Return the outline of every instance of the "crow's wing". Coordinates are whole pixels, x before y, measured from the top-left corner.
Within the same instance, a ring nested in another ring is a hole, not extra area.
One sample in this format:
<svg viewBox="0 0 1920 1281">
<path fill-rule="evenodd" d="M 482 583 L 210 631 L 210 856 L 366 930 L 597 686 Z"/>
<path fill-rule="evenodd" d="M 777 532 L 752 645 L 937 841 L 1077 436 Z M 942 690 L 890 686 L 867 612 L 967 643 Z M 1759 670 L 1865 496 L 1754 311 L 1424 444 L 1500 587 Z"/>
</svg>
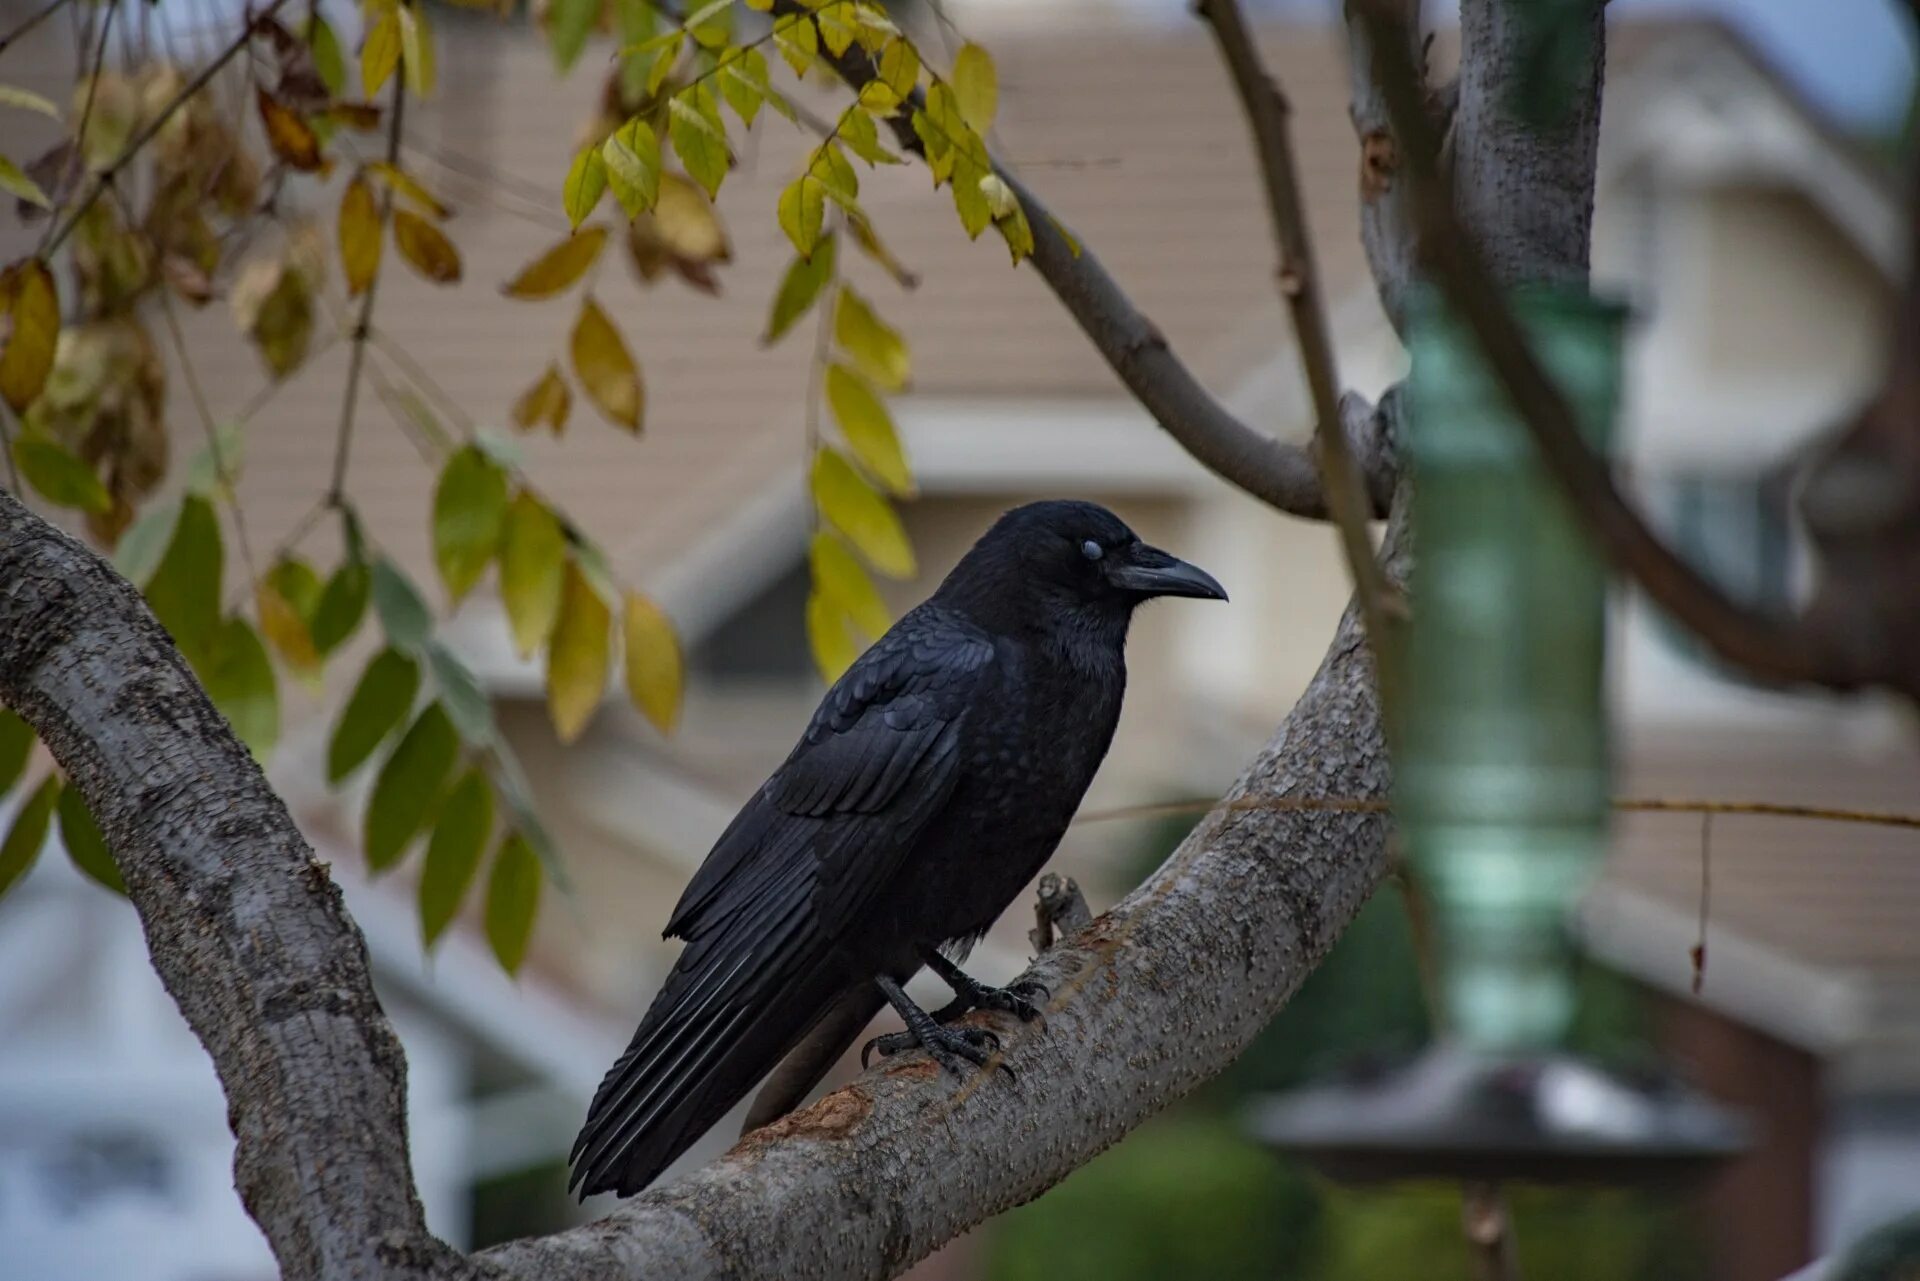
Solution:
<svg viewBox="0 0 1920 1281">
<path fill-rule="evenodd" d="M 574 1149 L 574 1182 L 627 1194 L 644 1186 L 738 1100 L 800 1040 L 840 994 L 841 977 L 823 964 L 845 926 L 892 872 L 955 788 L 967 711 L 984 692 L 995 649 L 986 635 L 953 614 L 923 606 L 901 620 L 835 683 L 793 753 L 729 826 L 685 892 L 666 929 L 689 943 L 625 1052 L 604 1078 Z"/>
</svg>

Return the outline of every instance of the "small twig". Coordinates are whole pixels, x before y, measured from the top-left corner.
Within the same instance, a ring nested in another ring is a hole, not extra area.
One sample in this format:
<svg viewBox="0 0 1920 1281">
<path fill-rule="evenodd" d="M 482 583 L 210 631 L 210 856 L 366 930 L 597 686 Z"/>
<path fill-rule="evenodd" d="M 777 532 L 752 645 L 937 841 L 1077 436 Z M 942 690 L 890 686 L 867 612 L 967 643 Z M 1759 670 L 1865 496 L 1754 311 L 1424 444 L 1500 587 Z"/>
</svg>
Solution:
<svg viewBox="0 0 1920 1281">
<path fill-rule="evenodd" d="M 1277 243 L 1279 292 L 1289 310 L 1317 419 L 1316 437 L 1323 495 L 1336 527 L 1376 659 L 1384 709 L 1390 720 L 1399 700 L 1392 696 L 1396 619 L 1405 609 L 1380 567 L 1366 524 L 1373 504 L 1350 452 L 1343 424 L 1333 345 L 1316 267 L 1291 138 L 1289 106 L 1280 87 L 1260 61 L 1237 0 L 1198 0 L 1196 10 L 1212 29 L 1251 125 Z"/>
<path fill-rule="evenodd" d="M 1627 812 L 1746 815 L 1920 829 L 1920 813 L 1868 810 L 1773 802 L 1633 797 L 1615 797 L 1610 802 L 1612 809 Z M 1233 800 L 1206 798 L 1108 808 L 1078 814 L 1072 822 L 1078 824 L 1241 811 L 1324 811 L 1366 814 L 1390 812 L 1391 806 L 1385 799 L 1344 797 L 1250 797 Z"/>
<path fill-rule="evenodd" d="M 84 170 L 87 133 L 104 65 L 108 41 L 114 17 L 120 7 L 116 0 L 109 0 L 101 25 L 92 59 L 87 91 L 74 136 L 73 147 L 61 169 L 61 173 L 56 190 L 64 191 L 75 175 L 74 170 L 77 165 Z M 43 257 L 49 252 L 49 243 L 56 225 L 50 220 L 39 254 Z"/>
<path fill-rule="evenodd" d="M 1700 852 L 1701 876 L 1697 941 L 1689 953 L 1693 967 L 1692 994 L 1699 996 L 1703 987 L 1707 956 L 1707 934 L 1711 883 L 1710 866 L 1710 852 L 1712 811 L 1704 811 L 1701 817 L 1701 843 Z"/>
<path fill-rule="evenodd" d="M 349 463 L 359 385 L 363 368 L 381 267 L 377 264 L 362 296 L 357 318 L 350 336 L 351 347 L 331 480 L 326 499 L 329 505 L 337 507 L 344 505 L 346 476 Z M 405 99 L 405 77 L 395 75 L 389 119 L 387 158 L 389 164 L 398 166 L 402 141 Z M 390 219 L 394 197 L 391 183 L 383 186 L 378 218 L 383 229 Z"/>
<path fill-rule="evenodd" d="M 168 122 L 176 111 L 196 94 L 239 52 L 251 41 L 256 24 L 274 16 L 289 0 L 274 0 L 256 17 L 249 17 L 241 33 L 153 116 L 146 122 L 109 165 L 98 174 L 86 192 L 48 238 L 42 250 L 43 257 L 57 249 L 106 188 Z"/>
<path fill-rule="evenodd" d="M 1038 884 L 1035 906 L 1035 925 L 1028 936 L 1037 954 L 1049 950 L 1057 938 L 1064 938 L 1085 927 L 1091 920 L 1091 912 L 1076 882 L 1071 878 L 1063 878 L 1056 873 L 1048 872 L 1042 876 Z"/>
<path fill-rule="evenodd" d="M 29 33 L 43 21 L 64 6 L 69 0 L 50 0 L 47 4 L 27 18 L 19 25 L 0 38 L 0 54 Z"/>
<path fill-rule="evenodd" d="M 237 474 L 227 460 L 216 423 L 190 355 L 184 332 L 179 322 L 166 286 L 157 291 L 162 315 L 171 337 L 189 393 L 201 423 L 221 486 L 227 491 L 238 549 L 250 583 L 259 582 L 259 568 L 252 553 L 243 506 L 237 496 Z"/>
</svg>

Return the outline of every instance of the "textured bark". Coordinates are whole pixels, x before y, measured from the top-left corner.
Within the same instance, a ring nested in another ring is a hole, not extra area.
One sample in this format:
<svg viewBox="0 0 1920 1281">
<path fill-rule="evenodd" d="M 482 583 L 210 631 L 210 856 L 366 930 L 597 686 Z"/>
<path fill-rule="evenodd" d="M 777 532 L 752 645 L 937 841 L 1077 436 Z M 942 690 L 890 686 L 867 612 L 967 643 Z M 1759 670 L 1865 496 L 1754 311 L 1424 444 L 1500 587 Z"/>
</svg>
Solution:
<svg viewBox="0 0 1920 1281">
<path fill-rule="evenodd" d="M 239 1143 L 235 1172 L 243 1197 L 290 1277 L 509 1275 L 545 1279 L 887 1277 L 990 1215 L 1034 1197 L 1234 1059 L 1324 955 L 1385 872 L 1383 815 L 1251 808 L 1216 810 L 1145 887 L 1043 956 L 1031 972 L 1055 994 L 1045 1026 L 1003 1029 L 1014 1084 L 995 1074 L 958 1087 L 918 1055 L 884 1065 L 804 1111 L 750 1136 L 714 1165 L 645 1194 L 600 1223 L 463 1258 L 426 1235 L 407 1169 L 403 1058 L 369 984 L 363 942 L 324 871 L 136 594 L 96 557 L 0 496 L 0 698 L 30 719 L 83 790 L 121 864 L 161 976 L 221 1070 Z M 1494 0 L 1469 0 L 1459 135 L 1461 165 L 1478 210 L 1505 192 L 1482 234 L 1516 239 L 1503 271 L 1568 276 L 1585 268 L 1597 97 L 1568 135 L 1545 149 L 1510 127 L 1493 99 L 1512 70 L 1513 43 L 1493 19 Z M 1228 797 L 1383 796 L 1389 782 L 1368 651 L 1350 610 L 1310 688 Z M 1183 393 L 1180 369 L 1155 356 L 1150 326 L 1129 309 L 1114 337 L 1145 359 L 1128 381 L 1141 397 Z M 1094 293 L 1064 300 L 1094 335 L 1118 288 L 1085 265 L 1073 276 Z M 1350 433 L 1398 423 L 1397 396 L 1373 413 L 1356 400 L 1342 412 Z M 1040 254 L 1069 252 L 1046 217 L 1033 217 Z M 1389 534 L 1388 569 L 1401 570 L 1398 534 Z"/>
<path fill-rule="evenodd" d="M 235 1183 L 289 1278 L 458 1274 L 460 1259 L 426 1235 L 407 1160 L 404 1057 L 371 988 L 364 944 L 323 864 L 318 864 L 281 803 L 133 588 L 95 555 L 0 492 L 0 699 L 31 723 L 84 796 L 119 864 L 160 976 L 213 1059 L 226 1091 L 237 1147 Z"/>
</svg>

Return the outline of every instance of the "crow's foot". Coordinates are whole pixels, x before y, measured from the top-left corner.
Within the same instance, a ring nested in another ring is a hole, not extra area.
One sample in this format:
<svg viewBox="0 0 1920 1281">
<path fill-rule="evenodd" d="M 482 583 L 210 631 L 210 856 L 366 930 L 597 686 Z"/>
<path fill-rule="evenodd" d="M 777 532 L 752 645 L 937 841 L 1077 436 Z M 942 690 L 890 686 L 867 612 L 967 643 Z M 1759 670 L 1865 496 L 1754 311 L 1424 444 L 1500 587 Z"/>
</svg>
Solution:
<svg viewBox="0 0 1920 1281">
<path fill-rule="evenodd" d="M 1001 988 L 991 987 L 976 980 L 937 950 L 928 950 L 924 955 L 925 964 L 954 991 L 955 999 L 933 1015 L 936 1021 L 946 1023 L 974 1009 L 998 1010 L 1013 1013 L 1025 1023 L 1041 1018 L 1041 1007 L 1050 996 L 1047 987 L 1036 982 L 1024 981 Z"/>
<path fill-rule="evenodd" d="M 862 1048 L 862 1068 L 867 1066 L 872 1055 L 877 1052 L 883 1059 L 916 1048 L 925 1049 L 947 1072 L 962 1080 L 973 1075 L 973 1069 L 989 1067 L 1000 1048 L 1000 1038 L 990 1030 L 973 1026 L 935 1026 L 918 1031 L 910 1030 L 875 1037 Z M 994 1065 L 1012 1081 L 1015 1073 L 1003 1063 Z"/>
</svg>

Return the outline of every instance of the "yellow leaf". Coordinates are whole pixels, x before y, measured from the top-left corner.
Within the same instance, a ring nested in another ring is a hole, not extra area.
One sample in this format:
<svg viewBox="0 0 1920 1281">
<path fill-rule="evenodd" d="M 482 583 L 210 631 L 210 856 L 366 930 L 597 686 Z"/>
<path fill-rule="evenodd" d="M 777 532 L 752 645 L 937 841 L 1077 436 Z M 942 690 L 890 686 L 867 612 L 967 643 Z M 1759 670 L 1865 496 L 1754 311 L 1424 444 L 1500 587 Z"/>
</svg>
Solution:
<svg viewBox="0 0 1920 1281">
<path fill-rule="evenodd" d="M 270 579 L 262 579 L 256 586 L 256 602 L 260 632 L 291 667 L 300 671 L 313 671 L 319 667 L 319 657 L 307 624 L 294 606 L 276 587 Z"/>
<path fill-rule="evenodd" d="M 657 201 L 652 211 L 653 229 L 662 247 L 679 259 L 695 263 L 729 262 L 731 251 L 726 231 L 711 200 L 692 182 L 676 173 L 661 174 Z"/>
<path fill-rule="evenodd" d="M 639 371 L 616 327 L 592 297 L 586 299 L 571 336 L 571 356 L 576 375 L 596 407 L 610 420 L 637 434 L 640 430 L 645 396 Z"/>
<path fill-rule="evenodd" d="M 837 681 L 858 656 L 859 650 L 847 628 L 847 617 L 837 603 L 816 590 L 809 595 L 806 610 L 806 624 L 812 653 L 824 679 L 830 684 Z"/>
<path fill-rule="evenodd" d="M 814 593 L 826 597 L 839 607 L 869 639 L 876 639 L 890 627 L 891 615 L 872 579 L 843 541 L 825 530 L 815 534 L 810 545 L 809 555 Z"/>
<path fill-rule="evenodd" d="M 376 276 L 382 252 L 382 236 L 380 215 L 371 186 L 357 173 L 343 192 L 338 221 L 339 249 L 349 296 L 357 296 L 367 288 Z"/>
<path fill-rule="evenodd" d="M 830 141 L 821 145 L 811 156 L 807 173 L 824 189 L 824 193 L 843 206 L 854 207 L 858 192 L 858 177 L 837 143 Z"/>
<path fill-rule="evenodd" d="M 896 495 L 912 495 L 914 483 L 894 424 L 886 407 L 864 379 L 845 365 L 835 362 L 828 367 L 825 380 L 826 398 L 843 433 L 862 465 Z"/>
<path fill-rule="evenodd" d="M 256 90 L 256 100 L 266 136 L 275 154 L 290 167 L 305 172 L 318 171 L 322 163 L 319 140 L 311 128 L 301 116 L 279 101 L 265 87 Z"/>
<path fill-rule="evenodd" d="M 563 204 L 572 226 L 575 230 L 592 213 L 605 191 L 607 183 L 607 175 L 603 158 L 598 148 L 587 148 L 578 153 L 573 161 L 563 187 Z"/>
<path fill-rule="evenodd" d="M 441 284 L 455 283 L 461 279 L 462 269 L 459 255 L 452 243 L 435 225 L 407 210 L 394 210 L 393 227 L 396 244 L 403 258 L 426 279 Z"/>
<path fill-rule="evenodd" d="M 751 126 L 761 106 L 771 91 L 767 66 L 763 56 L 757 48 L 747 47 L 721 64 L 718 73 L 720 93 L 746 126 Z"/>
<path fill-rule="evenodd" d="M 54 277 L 45 263 L 35 258 L 9 266 L 0 276 L 0 294 L 8 320 L 4 351 L 0 353 L 0 396 L 17 413 L 21 413 L 39 396 L 53 364 L 60 328 L 60 315 Z"/>
<path fill-rule="evenodd" d="M 774 39 L 782 55 L 797 76 L 804 76 L 818 58 L 818 35 L 810 19 L 804 14 L 788 14 L 776 20 L 773 27 Z"/>
<path fill-rule="evenodd" d="M 52 209 L 52 200 L 41 186 L 19 168 L 15 163 L 0 155 L 0 189 L 14 196 L 18 199 L 45 209 Z"/>
<path fill-rule="evenodd" d="M 511 411 L 514 422 L 521 430 L 529 430 L 538 424 L 545 423 L 557 438 L 563 430 L 571 409 L 571 394 L 557 364 L 550 364 L 539 380 L 516 400 Z"/>
<path fill-rule="evenodd" d="M 921 64 L 917 51 L 906 37 L 895 37 L 885 45 L 877 62 L 877 81 L 889 91 L 896 105 L 910 98 L 917 84 L 921 68 Z"/>
<path fill-rule="evenodd" d="M 995 218 L 995 223 L 1007 244 L 1014 264 L 1018 264 L 1022 259 L 1031 256 L 1035 247 L 1032 229 L 1023 209 L 1016 198 L 1009 213 Z"/>
<path fill-rule="evenodd" d="M 565 567 L 562 601 L 548 651 L 547 696 L 551 720 L 562 743 L 571 743 L 585 727 L 604 694 L 610 661 L 610 611 L 574 562 L 569 561 Z"/>
<path fill-rule="evenodd" d="M 880 319 L 851 288 L 842 288 L 835 318 L 835 341 L 863 374 L 887 391 L 898 392 L 908 384 L 911 372 L 910 356 L 905 342 L 897 331 Z"/>
<path fill-rule="evenodd" d="M 56 120 L 60 119 L 60 110 L 56 104 L 42 95 L 26 89 L 10 85 L 0 85 L 0 105 L 34 111 Z"/>
<path fill-rule="evenodd" d="M 987 203 L 990 212 L 995 219 L 1006 217 L 1018 211 L 1020 206 L 1008 184 L 998 174 L 990 173 L 978 179 L 977 185 Z"/>
<path fill-rule="evenodd" d="M 823 240 L 812 258 L 797 257 L 789 266 L 774 301 L 763 343 L 769 345 L 777 341 L 814 304 L 826 283 L 834 277 L 836 238 L 830 233 Z"/>
<path fill-rule="evenodd" d="M 429 97 L 435 88 L 436 74 L 434 48 L 423 5 L 411 0 L 403 0 L 397 11 L 399 17 L 402 58 L 408 91 L 421 98 Z"/>
<path fill-rule="evenodd" d="M 663 733 L 672 733 L 678 718 L 683 688 L 683 662 L 679 642 L 671 621 L 652 600 L 631 591 L 625 597 L 624 624 L 625 675 L 630 701 Z"/>
<path fill-rule="evenodd" d="M 421 183 L 398 166 L 383 161 L 367 164 L 366 171 L 386 184 L 395 195 L 414 202 L 434 218 L 443 220 L 452 216 L 452 210 L 438 199 Z"/>
<path fill-rule="evenodd" d="M 810 258 L 821 241 L 824 216 L 824 192 L 821 184 L 808 173 L 803 173 L 784 189 L 778 199 L 776 211 L 779 224 L 802 258 Z"/>
<path fill-rule="evenodd" d="M 890 151 L 880 143 L 873 116 L 857 102 L 846 109 L 840 122 L 838 136 L 848 149 L 871 164 L 902 164 L 901 158 Z"/>
<path fill-rule="evenodd" d="M 700 82 L 669 100 L 669 126 L 672 143 L 688 173 L 711 195 L 716 195 L 731 162 L 724 125 L 713 93 L 706 83 Z"/>
<path fill-rule="evenodd" d="M 661 181 L 661 154 L 658 140 L 651 126 L 637 116 L 610 135 L 602 145 L 601 152 L 608 180 L 616 198 L 630 218 L 652 207 L 657 200 Z"/>
<path fill-rule="evenodd" d="M 525 267 L 501 289 L 507 296 L 522 299 L 540 299 L 552 297 L 576 283 L 597 258 L 604 245 L 607 233 L 604 227 L 596 226 L 586 229 L 554 245 Z"/>
<path fill-rule="evenodd" d="M 523 658 L 531 656 L 551 636 L 560 613 L 565 585 L 565 535 L 557 518 L 538 498 L 524 491 L 516 495 L 508 509 L 500 553 L 500 588 L 517 652 Z"/>
<path fill-rule="evenodd" d="M 389 8 L 369 29 L 362 47 L 360 57 L 364 94 L 370 98 L 380 89 L 398 66 L 402 51 L 401 29 L 396 10 Z"/>
<path fill-rule="evenodd" d="M 997 106 L 997 74 L 990 54 L 979 45 L 969 42 L 963 46 L 955 60 L 952 81 L 959 111 L 966 123 L 978 133 L 984 133 L 992 126 Z"/>
<path fill-rule="evenodd" d="M 870 220 L 862 211 L 848 211 L 847 218 L 853 232 L 855 243 L 874 261 L 878 264 L 904 289 L 917 288 L 919 277 L 902 263 L 879 238 Z"/>
<path fill-rule="evenodd" d="M 837 12 L 821 7 L 814 15 L 821 40 L 834 57 L 844 55 L 858 34 L 857 28 L 842 19 Z"/>
<path fill-rule="evenodd" d="M 822 516 L 849 539 L 876 569 L 892 577 L 906 579 L 915 574 L 915 559 L 906 532 L 891 504 L 862 477 L 838 451 L 824 447 L 815 454 L 811 478 L 811 493 Z"/>
</svg>

